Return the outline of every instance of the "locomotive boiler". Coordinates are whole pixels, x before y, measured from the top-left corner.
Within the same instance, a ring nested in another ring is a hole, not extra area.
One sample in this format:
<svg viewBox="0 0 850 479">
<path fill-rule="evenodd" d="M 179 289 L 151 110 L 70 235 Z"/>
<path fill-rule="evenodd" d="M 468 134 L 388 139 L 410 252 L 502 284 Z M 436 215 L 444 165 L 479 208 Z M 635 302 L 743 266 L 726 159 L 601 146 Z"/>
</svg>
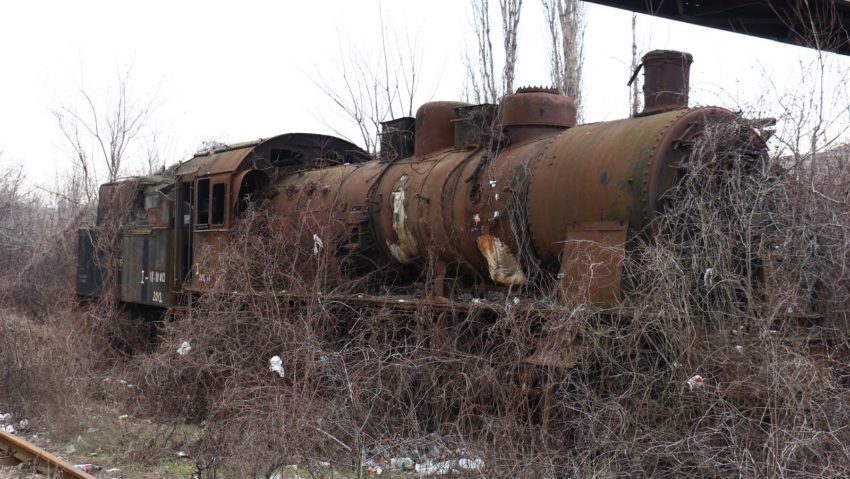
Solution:
<svg viewBox="0 0 850 479">
<path fill-rule="evenodd" d="M 100 187 L 97 227 L 80 230 L 77 285 L 79 295 L 101 295 L 107 268 L 114 268 L 120 301 L 162 307 L 178 306 L 184 293 L 206 291 L 217 282 L 216 251 L 224 244 L 243 212 L 259 198 L 287 225 L 303 229 L 305 218 L 327 218 L 314 222 L 316 230 L 304 232 L 335 254 L 345 255 L 351 271 L 363 273 L 373 269 L 400 271 L 393 282 L 413 282 L 427 270 L 433 272 L 433 297 L 450 297 L 467 285 L 486 284 L 493 288 L 522 288 L 545 277 L 557 283 L 562 298 L 576 298 L 599 305 L 612 305 L 623 296 L 623 263 L 630 237 L 652 234 L 654 217 L 662 210 L 665 193 L 678 181 L 690 146 L 708 124 L 734 120 L 736 115 L 719 107 L 688 108 L 689 53 L 656 50 L 643 57 L 645 108 L 640 114 L 621 120 L 577 125 L 574 100 L 547 88 L 522 88 L 503 98 L 499 105 L 433 102 L 422 105 L 414 118 L 401 118 L 383 124 L 380 158 L 373 158 L 350 142 L 326 135 L 290 134 L 204 151 L 164 175 L 127 179 Z M 118 222 L 118 262 L 105 262 L 97 240 L 105 228 Z M 120 205 L 128 205 L 137 213 L 119 218 Z"/>
</svg>

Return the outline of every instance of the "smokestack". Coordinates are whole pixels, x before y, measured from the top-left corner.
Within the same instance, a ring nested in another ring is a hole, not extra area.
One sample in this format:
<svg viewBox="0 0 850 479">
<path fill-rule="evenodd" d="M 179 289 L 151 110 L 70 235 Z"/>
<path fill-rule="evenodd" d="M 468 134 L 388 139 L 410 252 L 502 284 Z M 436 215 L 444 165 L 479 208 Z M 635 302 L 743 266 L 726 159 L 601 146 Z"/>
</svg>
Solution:
<svg viewBox="0 0 850 479">
<path fill-rule="evenodd" d="M 654 50 L 643 56 L 642 63 L 644 70 L 644 108 L 641 115 L 646 115 L 684 108 L 688 108 L 689 82 L 690 67 L 694 59 L 690 53 L 668 50 Z"/>
</svg>

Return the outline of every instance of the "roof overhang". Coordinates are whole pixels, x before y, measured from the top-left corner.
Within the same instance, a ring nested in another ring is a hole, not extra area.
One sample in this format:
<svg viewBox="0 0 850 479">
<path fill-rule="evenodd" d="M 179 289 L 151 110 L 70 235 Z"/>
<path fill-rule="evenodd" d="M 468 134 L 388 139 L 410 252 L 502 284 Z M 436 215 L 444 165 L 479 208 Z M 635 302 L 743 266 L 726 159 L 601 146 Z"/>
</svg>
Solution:
<svg viewBox="0 0 850 479">
<path fill-rule="evenodd" d="M 850 56 L 850 0 L 748 0 L 731 2 L 723 0 L 584 0 L 584 1 L 659 17 L 733 32 Z"/>
</svg>

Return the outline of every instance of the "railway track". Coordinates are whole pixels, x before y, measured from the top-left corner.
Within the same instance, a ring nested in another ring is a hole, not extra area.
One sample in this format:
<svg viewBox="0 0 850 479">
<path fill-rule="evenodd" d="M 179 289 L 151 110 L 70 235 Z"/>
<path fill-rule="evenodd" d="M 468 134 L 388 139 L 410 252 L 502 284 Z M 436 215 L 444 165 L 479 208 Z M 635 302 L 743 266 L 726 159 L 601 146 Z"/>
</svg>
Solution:
<svg viewBox="0 0 850 479">
<path fill-rule="evenodd" d="M 25 464 L 33 468 L 37 471 L 51 478 L 95 479 L 94 477 L 77 469 L 71 464 L 57 456 L 52 454 L 17 436 L 0 430 L 0 449 L 4 454 L 3 459 Z"/>
</svg>

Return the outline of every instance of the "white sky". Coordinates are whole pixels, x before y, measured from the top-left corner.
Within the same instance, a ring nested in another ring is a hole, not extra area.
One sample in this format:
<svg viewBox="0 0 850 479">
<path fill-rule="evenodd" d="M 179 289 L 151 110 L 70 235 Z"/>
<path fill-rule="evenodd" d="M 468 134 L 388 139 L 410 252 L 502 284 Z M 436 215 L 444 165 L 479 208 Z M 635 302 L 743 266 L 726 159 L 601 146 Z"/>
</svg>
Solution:
<svg viewBox="0 0 850 479">
<path fill-rule="evenodd" d="M 354 48 L 369 54 L 379 45 L 379 8 L 383 7 L 385 21 L 401 36 L 417 37 L 422 54 L 420 101 L 460 99 L 464 79 L 463 50 L 474 42 L 466 0 L 384 0 L 380 7 L 377 0 L 279 1 L 61 1 L 51 1 L 9 1 L 0 3 L 0 120 L 0 149 L 3 161 L 23 163 L 32 182 L 48 183 L 68 168 L 70 154 L 51 112 L 63 104 L 77 104 L 81 85 L 96 97 L 105 98 L 121 72 L 130 68 L 131 97 L 154 101 L 150 121 L 167 164 L 186 159 L 204 139 L 238 142 L 293 131 L 331 133 L 327 121 L 357 142 L 357 131 L 345 123 L 310 78 L 318 73 L 333 79 L 340 54 Z M 780 115 L 782 101 L 774 93 L 764 96 L 770 81 L 782 92 L 808 88 L 800 83 L 800 65 L 812 64 L 817 53 L 798 47 L 639 15 L 639 48 L 644 52 L 654 49 L 675 49 L 691 52 L 695 59 L 691 74 L 692 104 L 716 104 L 734 109 L 755 107 L 766 115 Z M 587 122 L 628 116 L 628 81 L 631 49 L 631 12 L 588 4 L 583 101 Z M 525 0 L 522 12 L 516 86 L 549 83 L 545 32 L 540 1 Z M 829 68 L 841 76 L 850 69 L 850 59 L 826 53 Z M 829 93 L 847 97 L 845 84 L 828 83 Z M 493 16 L 494 31 L 499 29 L 499 19 Z"/>
</svg>

